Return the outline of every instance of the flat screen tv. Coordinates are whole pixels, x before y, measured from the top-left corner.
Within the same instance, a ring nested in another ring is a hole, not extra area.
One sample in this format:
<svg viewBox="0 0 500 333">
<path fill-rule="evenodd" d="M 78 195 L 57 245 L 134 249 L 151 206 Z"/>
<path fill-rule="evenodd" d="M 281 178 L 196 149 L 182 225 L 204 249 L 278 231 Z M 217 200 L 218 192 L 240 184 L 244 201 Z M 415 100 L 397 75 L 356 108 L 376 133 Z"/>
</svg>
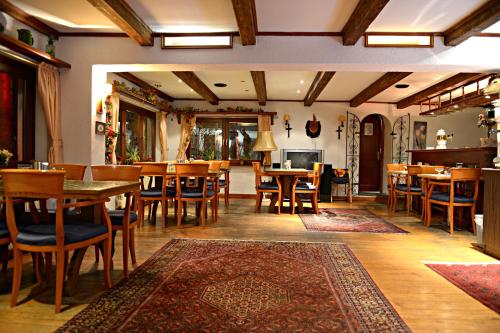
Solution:
<svg viewBox="0 0 500 333">
<path fill-rule="evenodd" d="M 319 162 L 323 163 L 323 150 L 309 149 L 281 149 L 281 168 L 284 168 L 284 162 L 287 160 L 291 160 L 291 164 L 292 168 L 302 168 L 312 170 L 314 162 Z"/>
</svg>

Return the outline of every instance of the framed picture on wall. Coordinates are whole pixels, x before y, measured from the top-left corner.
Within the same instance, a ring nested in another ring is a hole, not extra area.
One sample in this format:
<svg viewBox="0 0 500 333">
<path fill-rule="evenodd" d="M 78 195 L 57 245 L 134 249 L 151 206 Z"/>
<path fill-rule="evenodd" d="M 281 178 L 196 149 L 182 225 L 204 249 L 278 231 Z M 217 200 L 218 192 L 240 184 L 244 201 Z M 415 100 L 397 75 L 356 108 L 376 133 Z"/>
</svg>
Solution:
<svg viewBox="0 0 500 333">
<path fill-rule="evenodd" d="M 419 121 L 415 121 L 414 123 L 413 136 L 413 149 L 426 149 L 427 127 L 427 122 Z"/>
<path fill-rule="evenodd" d="M 373 134 L 373 123 L 365 123 L 364 126 L 364 135 L 367 136 L 372 136 Z"/>
</svg>

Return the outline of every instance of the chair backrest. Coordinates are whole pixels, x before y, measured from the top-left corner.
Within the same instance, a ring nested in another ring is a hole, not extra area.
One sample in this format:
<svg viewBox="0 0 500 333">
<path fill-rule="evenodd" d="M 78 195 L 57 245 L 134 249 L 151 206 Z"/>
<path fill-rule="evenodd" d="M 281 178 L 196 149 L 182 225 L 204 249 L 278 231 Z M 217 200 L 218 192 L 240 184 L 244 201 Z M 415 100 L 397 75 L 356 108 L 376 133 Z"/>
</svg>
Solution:
<svg viewBox="0 0 500 333">
<path fill-rule="evenodd" d="M 320 183 L 322 170 L 323 168 L 323 163 L 317 162 L 316 161 L 313 165 L 314 185 L 315 186 L 318 191 L 319 189 Z"/>
<path fill-rule="evenodd" d="M 91 167 L 93 180 L 98 181 L 138 181 L 141 174 L 142 166 L 116 165 L 95 165 Z"/>
<path fill-rule="evenodd" d="M 422 165 L 421 167 L 420 165 L 423 174 L 436 174 L 439 173 L 435 170 L 439 168 L 445 169 L 444 168 L 444 166 L 425 165 Z"/>
<path fill-rule="evenodd" d="M 387 171 L 401 171 L 405 170 L 405 166 L 407 166 L 407 164 L 386 164 Z"/>
<path fill-rule="evenodd" d="M 261 177 L 262 173 L 261 164 L 260 162 L 252 162 L 253 169 L 255 173 L 255 183 L 256 187 L 257 187 L 261 185 Z"/>
<path fill-rule="evenodd" d="M 18 231 L 15 219 L 14 208 L 14 198 L 20 198 L 45 199 L 52 198 L 56 198 L 56 243 L 58 246 L 64 244 L 64 232 L 62 207 L 63 203 L 63 194 L 65 174 L 65 170 L 58 170 L 44 171 L 20 169 L 1 170 L 3 181 L 4 195 L 6 199 L 7 213 L 7 225 L 11 236 L 11 240 L 15 245 Z"/>
<path fill-rule="evenodd" d="M 453 181 L 475 181 L 473 182 L 479 181 L 479 180 L 481 173 L 481 169 L 477 168 L 452 168 L 450 169 L 451 179 Z"/>
<path fill-rule="evenodd" d="M 157 162 L 153 163 L 143 162 L 134 162 L 133 165 L 136 166 L 140 166 L 141 168 L 141 176 L 165 176 L 167 173 L 168 163 L 164 162 Z"/>
<path fill-rule="evenodd" d="M 83 180 L 85 172 L 85 171 L 87 167 L 86 165 L 74 164 L 51 164 L 51 168 L 52 167 L 58 170 L 65 170 L 66 172 L 66 179 L 71 180 Z"/>
<path fill-rule="evenodd" d="M 212 160 L 210 161 L 209 162 L 209 171 L 214 172 L 219 172 L 221 168 L 222 162 L 223 161 Z"/>
<path fill-rule="evenodd" d="M 176 172 L 176 176 L 185 177 L 207 177 L 208 175 L 209 167 L 209 163 L 205 162 L 206 163 L 188 163 L 184 164 L 180 163 L 179 164 L 175 164 Z"/>
<path fill-rule="evenodd" d="M 422 166 L 416 165 L 408 165 L 407 168 L 408 175 L 409 177 L 414 176 L 418 174 L 424 173 L 422 171 Z"/>
<path fill-rule="evenodd" d="M 226 169 L 230 168 L 230 161 L 228 160 L 222 160 L 221 163 L 221 167 L 222 169 Z"/>
</svg>

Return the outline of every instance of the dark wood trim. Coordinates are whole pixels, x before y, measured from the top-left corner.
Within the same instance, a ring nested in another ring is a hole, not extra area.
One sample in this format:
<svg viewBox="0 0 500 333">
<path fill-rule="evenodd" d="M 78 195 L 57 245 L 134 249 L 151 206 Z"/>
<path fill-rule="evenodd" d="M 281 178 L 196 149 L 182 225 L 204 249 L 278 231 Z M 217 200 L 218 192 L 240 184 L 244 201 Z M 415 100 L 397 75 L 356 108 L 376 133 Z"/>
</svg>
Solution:
<svg viewBox="0 0 500 333">
<path fill-rule="evenodd" d="M 251 71 L 252 80 L 253 80 L 259 105 L 266 105 L 267 95 L 266 83 L 265 76 L 265 72 L 263 71 Z"/>
<path fill-rule="evenodd" d="M 172 103 L 173 99 L 173 98 L 167 94 L 153 86 L 129 72 L 115 72 L 113 73 L 128 81 L 142 88 L 147 89 L 153 90 L 158 96 Z"/>
<path fill-rule="evenodd" d="M 4 12 L 14 18 L 18 21 L 30 27 L 47 36 L 51 36 L 55 39 L 58 39 L 60 33 L 55 29 L 49 26 L 35 17 L 29 14 L 23 10 L 6 0 L 2 0 L 4 1 L 0 1 L 0 11 Z"/>
<path fill-rule="evenodd" d="M 229 193 L 229 198 L 236 199 L 249 199 L 254 200 L 256 199 L 256 195 L 254 194 L 247 194 L 233 193 Z"/>
<path fill-rule="evenodd" d="M 258 100 L 254 99 L 219 99 L 220 102 L 224 101 L 235 102 L 258 102 Z M 267 102 L 293 102 L 302 103 L 305 101 L 301 99 L 300 100 L 284 99 L 283 99 L 267 99 Z M 350 100 L 316 100 L 315 103 L 350 103 Z M 395 102 L 373 101 L 368 101 L 364 103 L 367 104 L 394 104 L 398 104 Z M 205 99 L 198 98 L 200 99 L 188 98 L 177 98 L 179 99 L 175 99 L 175 101 L 202 101 Z"/>
<path fill-rule="evenodd" d="M 444 44 L 447 46 L 457 46 L 469 38 L 479 33 L 500 20 L 500 1 L 496 0 L 490 0 L 479 8 L 455 24 L 444 32 Z"/>
<path fill-rule="evenodd" d="M 364 45 L 365 47 L 380 48 L 386 48 L 390 47 L 395 48 L 433 48 L 434 46 L 434 35 L 430 34 L 408 34 L 404 35 L 400 34 L 385 34 L 381 33 L 379 34 L 365 33 L 364 36 Z M 429 45 L 403 44 L 368 44 L 368 37 L 369 35 L 374 36 L 378 35 L 397 36 L 428 36 L 429 38 Z"/>
<path fill-rule="evenodd" d="M 335 74 L 337 72 L 330 71 L 326 71 L 328 72 L 322 72 L 321 77 L 317 81 L 318 74 L 312 84 L 304 101 L 304 106 L 311 106 L 316 100 L 321 93 L 328 84 Z M 313 86 L 315 82 L 314 81 L 318 82 L 317 83 L 313 89 Z"/>
<path fill-rule="evenodd" d="M 320 37 L 324 36 L 329 37 L 342 37 L 344 33 L 340 32 L 323 32 L 319 31 L 315 32 L 311 32 L 289 31 L 259 31 L 258 33 L 257 31 L 257 36 L 301 36 Z"/>
<path fill-rule="evenodd" d="M 123 95 L 127 97 L 135 100 L 155 109 L 160 112 L 165 112 L 167 111 L 163 109 L 158 105 L 154 104 L 148 101 L 141 96 L 139 96 L 130 92 L 126 90 L 122 90 L 118 88 L 114 87 L 113 89 L 121 95 Z"/>
<path fill-rule="evenodd" d="M 388 72 L 355 96 L 350 102 L 350 107 L 356 107 L 364 103 L 370 99 L 393 85 L 406 77 L 413 72 Z"/>
<path fill-rule="evenodd" d="M 256 40 L 257 24 L 256 19 L 255 4 L 254 0 L 232 0 L 233 9 L 234 11 L 238 26 L 242 45 L 256 45 Z"/>
<path fill-rule="evenodd" d="M 233 48 L 233 33 L 212 33 L 208 34 L 202 33 L 165 33 L 160 36 L 161 40 L 161 48 L 164 49 L 229 49 Z M 229 45 L 194 45 L 174 46 L 170 46 L 165 44 L 165 37 L 189 37 L 191 36 L 201 36 L 208 37 L 225 36 L 229 36 Z"/>
<path fill-rule="evenodd" d="M 40 50 L 7 35 L 3 33 L 0 33 L 0 44 L 16 52 L 26 56 L 40 62 L 45 62 L 60 68 L 71 68 L 71 65 L 57 58 L 53 57 L 47 53 Z"/>
<path fill-rule="evenodd" d="M 478 92 L 472 92 L 462 96 L 458 97 L 451 100 L 445 101 L 433 109 L 426 111 L 421 112 L 418 114 L 423 116 L 428 115 L 435 116 L 445 114 L 449 114 L 454 112 L 458 112 L 467 107 L 472 107 L 483 106 L 491 103 L 491 101 L 499 98 L 499 94 L 490 94 L 490 99 L 486 98 L 482 93 Z M 452 106 L 456 105 L 459 107 L 456 109 Z M 422 104 L 421 108 L 424 106 L 427 104 Z"/>
<path fill-rule="evenodd" d="M 322 75 L 322 72 L 317 72 L 317 73 L 310 86 L 305 96 L 304 100 L 308 100 L 309 98 L 309 97 L 314 90 Z"/>
<path fill-rule="evenodd" d="M 352 14 L 342 30 L 343 36 L 343 45 L 354 45 L 368 28 L 389 1 L 390 0 L 360 0 Z"/>
<path fill-rule="evenodd" d="M 265 115 L 276 116 L 278 112 L 271 112 L 261 111 L 257 112 L 249 111 L 213 111 L 203 110 L 200 110 L 196 111 L 186 111 L 186 113 L 189 113 L 197 115 L 215 115 L 219 116 L 224 117 L 228 115 L 235 116 L 251 116 L 256 117 L 259 115 Z M 185 111 L 180 111 L 183 112 Z M 224 118 L 219 118 L 222 119 Z"/>
<path fill-rule="evenodd" d="M 202 97 L 207 100 L 210 104 L 214 105 L 218 105 L 219 101 L 218 97 L 204 84 L 194 72 L 188 71 L 173 71 L 172 73 L 175 75 L 190 87 Z"/>
<path fill-rule="evenodd" d="M 130 37 L 136 41 L 142 46 L 153 46 L 154 42 L 151 29 L 126 2 L 125 0 L 86 0 L 89 2 L 115 24 Z"/>
<path fill-rule="evenodd" d="M 91 38 L 98 37 L 103 37 L 108 38 L 106 37 L 121 38 L 129 38 L 129 37 L 126 33 L 118 32 L 60 32 L 59 37 L 87 37 Z"/>
<path fill-rule="evenodd" d="M 437 83 L 432 86 L 425 89 L 405 98 L 397 102 L 397 108 L 400 109 L 406 108 L 406 107 L 417 104 L 431 96 L 450 88 L 458 87 L 465 82 L 473 80 L 485 75 L 485 73 L 459 73 L 449 78 Z"/>
</svg>

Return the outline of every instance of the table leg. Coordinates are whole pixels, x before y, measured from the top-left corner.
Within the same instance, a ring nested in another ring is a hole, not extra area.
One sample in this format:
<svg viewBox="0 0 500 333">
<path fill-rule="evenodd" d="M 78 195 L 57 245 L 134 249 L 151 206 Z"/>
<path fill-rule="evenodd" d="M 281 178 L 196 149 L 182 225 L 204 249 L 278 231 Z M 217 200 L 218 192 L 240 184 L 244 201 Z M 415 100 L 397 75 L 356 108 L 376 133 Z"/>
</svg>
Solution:
<svg viewBox="0 0 500 333">
<path fill-rule="evenodd" d="M 271 200 L 269 208 L 269 213 L 274 213 L 276 208 L 276 204 L 278 200 L 278 194 L 276 193 L 272 193 Z"/>
<path fill-rule="evenodd" d="M 72 296 L 75 291 L 80 269 L 81 268 L 81 264 L 85 255 L 85 253 L 88 247 L 83 247 L 85 248 L 76 249 L 73 253 L 70 261 L 68 267 L 67 278 L 65 286 L 64 294 L 68 296 Z"/>
</svg>

